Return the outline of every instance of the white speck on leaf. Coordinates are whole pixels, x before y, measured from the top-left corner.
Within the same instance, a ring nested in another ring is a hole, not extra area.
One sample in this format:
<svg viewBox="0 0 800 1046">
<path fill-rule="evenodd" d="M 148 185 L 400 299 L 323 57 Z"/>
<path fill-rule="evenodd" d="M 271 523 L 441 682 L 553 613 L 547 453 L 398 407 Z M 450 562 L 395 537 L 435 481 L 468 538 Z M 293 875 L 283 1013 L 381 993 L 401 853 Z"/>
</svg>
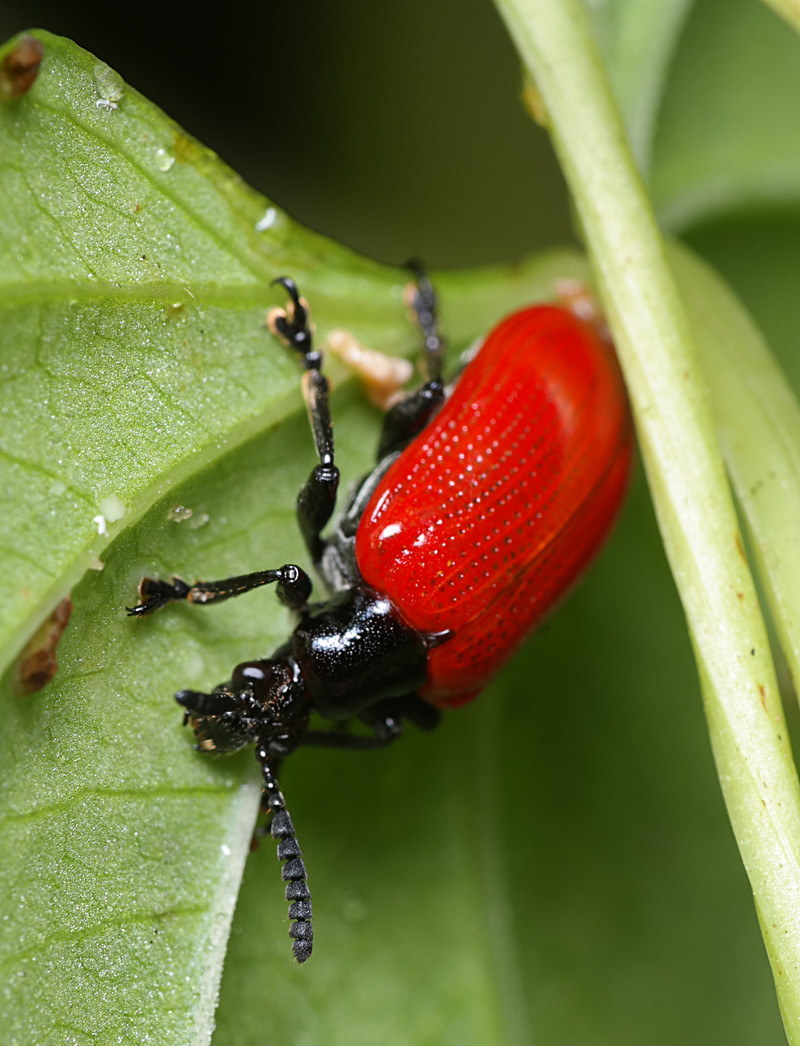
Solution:
<svg viewBox="0 0 800 1046">
<path fill-rule="evenodd" d="M 123 518 L 127 512 L 126 507 L 119 497 L 115 493 L 102 498 L 99 503 L 98 508 L 108 522 L 115 522 Z"/>
<path fill-rule="evenodd" d="M 124 95 L 125 85 L 122 77 L 105 63 L 99 62 L 94 67 L 93 76 L 98 97 L 96 103 L 97 107 L 108 112 L 115 111 Z"/>
<path fill-rule="evenodd" d="M 277 215 L 276 207 L 269 207 L 266 211 L 264 215 L 255 225 L 256 230 L 260 232 L 269 229 L 275 222 Z"/>
</svg>

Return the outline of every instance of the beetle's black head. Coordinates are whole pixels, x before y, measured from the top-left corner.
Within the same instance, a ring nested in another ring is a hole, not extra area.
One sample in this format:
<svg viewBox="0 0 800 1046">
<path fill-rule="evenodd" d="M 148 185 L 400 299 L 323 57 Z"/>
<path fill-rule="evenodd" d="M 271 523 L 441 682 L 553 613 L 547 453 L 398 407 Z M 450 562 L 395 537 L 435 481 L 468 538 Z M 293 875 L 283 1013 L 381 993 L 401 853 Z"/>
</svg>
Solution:
<svg viewBox="0 0 800 1046">
<path fill-rule="evenodd" d="M 296 748 L 308 725 L 310 699 L 293 659 L 289 656 L 240 663 L 234 670 L 231 679 L 208 694 L 185 690 L 175 694 L 177 702 L 186 710 L 184 721 L 193 727 L 198 741 L 197 748 L 205 751 L 232 752 L 254 742 L 263 778 L 262 806 L 271 818 L 270 832 L 278 845 L 278 858 L 285 863 L 281 874 L 286 884 L 293 954 L 302 963 L 311 956 L 313 939 L 311 900 L 302 854 L 277 778 L 277 772 L 283 758 Z"/>
<path fill-rule="evenodd" d="M 268 745 L 280 759 L 296 746 L 308 723 L 308 701 L 304 687 L 297 682 L 292 666 L 283 659 L 266 659 L 240 663 L 233 671 L 231 680 L 218 686 L 209 694 L 186 690 L 175 693 L 176 700 L 185 710 L 184 724 L 189 723 L 197 736 L 199 750 L 230 753 L 255 742 Z"/>
</svg>

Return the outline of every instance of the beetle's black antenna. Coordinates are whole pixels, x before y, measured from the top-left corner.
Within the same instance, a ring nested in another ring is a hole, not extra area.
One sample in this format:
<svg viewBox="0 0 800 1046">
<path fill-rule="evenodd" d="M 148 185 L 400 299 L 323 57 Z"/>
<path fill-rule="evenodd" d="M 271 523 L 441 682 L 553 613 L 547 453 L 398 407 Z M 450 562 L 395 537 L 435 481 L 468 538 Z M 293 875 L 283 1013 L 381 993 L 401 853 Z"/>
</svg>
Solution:
<svg viewBox="0 0 800 1046">
<path fill-rule="evenodd" d="M 256 757 L 261 765 L 264 784 L 263 805 L 271 815 L 270 833 L 277 842 L 277 856 L 283 862 L 282 879 L 287 883 L 285 896 L 290 903 L 287 915 L 292 922 L 289 933 L 293 939 L 292 952 L 298 963 L 303 963 L 311 956 L 313 944 L 312 909 L 306 869 L 291 818 L 286 808 L 285 800 L 278 784 L 268 747 L 259 743 L 256 747 Z"/>
</svg>

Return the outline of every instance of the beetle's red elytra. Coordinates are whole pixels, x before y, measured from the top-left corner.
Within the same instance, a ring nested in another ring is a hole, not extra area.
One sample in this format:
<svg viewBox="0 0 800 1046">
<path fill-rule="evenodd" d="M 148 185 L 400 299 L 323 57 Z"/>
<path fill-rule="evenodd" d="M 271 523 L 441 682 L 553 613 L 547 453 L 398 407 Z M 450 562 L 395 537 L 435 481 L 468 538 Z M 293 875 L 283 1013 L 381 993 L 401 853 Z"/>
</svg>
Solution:
<svg viewBox="0 0 800 1046">
<path fill-rule="evenodd" d="M 276 280 L 290 296 L 287 306 L 270 312 L 269 329 L 300 355 L 304 367 L 303 386 L 318 461 L 298 497 L 297 518 L 309 555 L 329 594 L 312 603 L 312 581 L 296 563 L 213 582 L 143 579 L 131 614 L 140 618 L 172 601 L 212 604 L 272 583 L 281 601 L 296 613 L 296 625 L 287 640 L 269 657 L 237 664 L 228 680 L 207 693 L 182 690 L 175 695 L 203 751 L 230 752 L 253 743 L 263 777 L 263 802 L 282 862 L 295 959 L 303 963 L 313 951 L 312 910 L 306 867 L 277 777 L 284 759 L 301 744 L 364 749 L 386 745 L 401 735 L 405 720 L 426 730 L 440 721 L 440 709 L 464 703 L 482 690 L 532 629 L 568 590 L 604 542 L 622 503 L 631 467 L 633 436 L 628 404 L 613 349 L 595 325 L 560 306 L 546 305 L 523 309 L 502 320 L 449 389 L 440 377 L 444 344 L 438 330 L 435 292 L 418 265 L 412 310 L 422 333 L 427 380 L 386 412 L 375 468 L 356 487 L 327 535 L 322 535 L 334 515 L 339 479 L 322 354 L 313 348 L 308 306 L 289 277 Z M 312 724 L 312 714 L 333 723 L 324 729 Z"/>
<path fill-rule="evenodd" d="M 603 543 L 622 501 L 631 465 L 632 435 L 626 396 L 613 350 L 590 325 L 562 307 L 542 305 L 521 310 L 506 318 L 493 330 L 434 419 L 391 466 L 363 512 L 356 539 L 356 561 L 365 582 L 388 595 L 409 625 L 423 632 L 452 631 L 452 639 L 430 651 L 422 697 L 438 706 L 457 706 L 480 693 L 507 658 L 569 588 Z"/>
</svg>

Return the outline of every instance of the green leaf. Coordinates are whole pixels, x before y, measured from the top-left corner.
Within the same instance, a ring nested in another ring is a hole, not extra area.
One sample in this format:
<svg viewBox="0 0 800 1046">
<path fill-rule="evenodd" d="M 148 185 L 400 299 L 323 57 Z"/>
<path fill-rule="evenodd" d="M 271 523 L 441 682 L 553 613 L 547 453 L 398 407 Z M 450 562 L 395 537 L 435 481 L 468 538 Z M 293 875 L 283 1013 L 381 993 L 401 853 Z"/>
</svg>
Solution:
<svg viewBox="0 0 800 1046">
<path fill-rule="evenodd" d="M 653 201 L 663 223 L 675 231 L 717 214 L 779 204 L 798 207 L 800 179 L 800 137 L 797 133 L 796 100 L 800 87 L 800 38 L 763 5 L 747 0 L 704 0 L 692 12 L 672 68 L 672 74 L 659 117 L 651 174 Z"/>
<path fill-rule="evenodd" d="M 129 87 L 115 103 L 103 98 L 108 68 L 90 55 L 47 34 L 39 34 L 46 47 L 41 71 L 30 94 L 4 105 L 1 114 L 4 190 L 0 212 L 0 287 L 5 353 L 3 377 L 3 487 L 11 502 L 31 506 L 36 527 L 25 512 L 5 519 L 3 541 L 10 596 L 0 610 L 0 646 L 11 650 L 71 587 L 124 524 L 130 524 L 168 486 L 218 455 L 222 446 L 234 447 L 290 411 L 297 379 L 291 361 L 265 335 L 263 323 L 269 281 L 288 267 L 307 292 L 313 291 L 323 325 L 347 320 L 338 302 L 348 277 L 369 279 L 370 294 L 357 293 L 349 300 L 359 309 L 358 333 L 368 340 L 379 332 L 390 348 L 403 341 L 401 330 L 386 330 L 394 276 L 299 228 Z"/>
<path fill-rule="evenodd" d="M 767 7 L 749 0 L 682 0 L 653 4 L 618 0 L 600 5 L 586 4 L 639 171 L 649 180 L 656 211 L 665 225 L 676 231 L 716 214 L 779 203 L 797 206 L 800 166 L 800 140 L 797 135 L 794 100 L 800 87 L 800 41 Z M 768 0 L 789 21 L 797 24 L 798 5 L 792 0 Z"/>
<path fill-rule="evenodd" d="M 299 392 L 298 365 L 264 331 L 264 307 L 283 298 L 268 287 L 270 278 L 289 271 L 309 297 L 321 333 L 336 324 L 387 350 L 416 348 L 400 299 L 404 276 L 364 260 L 292 223 L 93 57 L 48 33 L 37 33 L 45 48 L 41 72 L 30 92 L 0 108 L 3 192 L 0 196 L 0 345 L 3 387 L 2 472 L 6 597 L 1 609 L 4 665 L 59 598 L 70 591 L 76 610 L 58 650 L 59 672 L 47 688 L 23 700 L 15 696 L 13 669 L 4 679 L 0 957 L 5 969 L 4 1034 L 10 1043 L 64 1043 L 102 1035 L 105 1041 L 207 1042 L 210 1033 L 224 944 L 259 797 L 254 762 L 246 755 L 220 762 L 194 754 L 169 697 L 178 687 L 214 685 L 239 660 L 267 652 L 284 638 L 289 621 L 272 598 L 249 597 L 225 611 L 193 614 L 187 606 L 142 622 L 123 617 L 143 573 L 215 577 L 305 557 L 293 521 L 293 500 L 314 459 Z M 575 256 L 561 252 L 514 268 L 441 278 L 444 313 L 456 346 L 465 344 L 514 303 L 551 295 L 554 279 L 585 271 Z M 338 444 L 350 478 L 369 466 L 378 426 L 377 416 L 342 382 L 334 399 Z M 277 863 L 271 854 L 275 955 L 288 982 L 301 975 L 290 963 Z M 472 955 L 465 918 L 464 970 L 472 971 L 470 984 L 453 977 L 457 1005 L 484 977 L 485 965 Z M 481 1007 L 487 1034 L 497 1023 L 491 1000 Z M 309 779 L 324 793 L 324 762 Z M 358 948 L 371 947 L 369 924 Z"/>
<path fill-rule="evenodd" d="M 752 549 L 778 638 L 792 678 L 800 678 L 800 566 L 796 546 L 797 521 L 800 517 L 800 406 L 752 320 L 712 270 L 687 251 L 675 250 L 673 260 L 692 318 L 706 373 L 713 375 L 710 385 L 715 422 L 731 479 L 752 537 Z"/>
</svg>

